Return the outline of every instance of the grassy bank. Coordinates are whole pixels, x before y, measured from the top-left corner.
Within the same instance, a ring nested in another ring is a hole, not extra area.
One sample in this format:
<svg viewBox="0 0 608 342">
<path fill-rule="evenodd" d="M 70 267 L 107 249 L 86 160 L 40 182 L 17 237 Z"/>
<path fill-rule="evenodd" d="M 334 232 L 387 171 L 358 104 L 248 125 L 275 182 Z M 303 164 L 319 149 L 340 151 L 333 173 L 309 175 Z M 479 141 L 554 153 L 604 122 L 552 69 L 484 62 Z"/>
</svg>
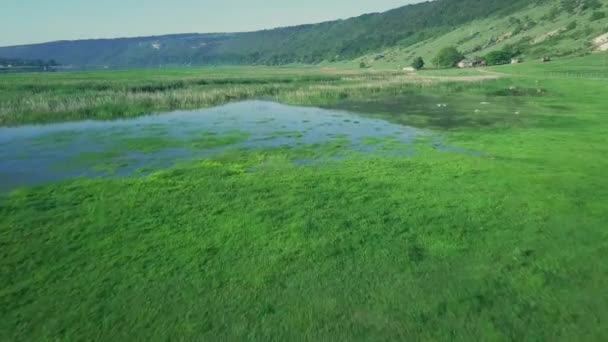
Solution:
<svg viewBox="0 0 608 342">
<path fill-rule="evenodd" d="M 464 81 L 476 82 L 492 76 L 469 73 L 462 75 L 439 76 L 434 73 L 415 75 L 407 75 L 401 72 L 365 70 L 338 68 L 318 68 L 298 66 L 281 68 L 251 67 L 200 68 L 188 69 L 117 71 L 4 75 L 0 79 L 0 125 L 5 125 L 87 119 L 105 119 L 129 117 L 170 110 L 199 108 L 217 105 L 231 101 L 255 98 L 271 98 L 285 102 L 301 104 L 322 104 L 350 98 L 363 99 L 380 94 L 389 95 L 406 93 L 412 90 L 444 83 Z"/>
<path fill-rule="evenodd" d="M 292 162 L 300 158 L 321 158 L 326 151 L 339 152 L 341 144 L 228 151 L 146 176 L 73 180 L 20 190 L 0 198 L 0 340 L 390 340 L 602 341 L 608 339 L 608 265 L 602 261 L 608 250 L 608 183 L 604 175 L 608 164 L 608 120 L 605 115 L 608 86 L 604 78 L 571 74 L 583 68 L 596 74 L 605 72 L 600 55 L 561 63 L 513 66 L 491 69 L 504 74 L 502 79 L 485 82 L 396 82 L 393 75 L 330 75 L 340 79 L 292 84 L 291 93 L 278 93 L 286 102 L 332 102 L 332 106 L 362 111 L 403 123 L 418 123 L 446 129 L 446 139 L 453 145 L 483 152 L 481 156 L 437 151 L 425 143 L 416 144 L 412 157 L 350 153 L 339 159 L 305 166 Z M 449 111 L 439 112 L 417 109 L 406 95 L 447 98 Z M 472 111 L 488 98 L 499 110 Z"/>
</svg>

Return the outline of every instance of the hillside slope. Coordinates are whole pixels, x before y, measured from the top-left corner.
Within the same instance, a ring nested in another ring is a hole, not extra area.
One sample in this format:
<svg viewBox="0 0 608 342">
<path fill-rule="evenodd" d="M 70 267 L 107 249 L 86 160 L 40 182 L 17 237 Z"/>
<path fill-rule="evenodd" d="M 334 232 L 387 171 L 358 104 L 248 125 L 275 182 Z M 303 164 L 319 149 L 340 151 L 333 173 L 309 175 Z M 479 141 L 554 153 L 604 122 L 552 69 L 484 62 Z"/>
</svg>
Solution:
<svg viewBox="0 0 608 342">
<path fill-rule="evenodd" d="M 407 41 L 414 43 L 443 32 L 449 32 L 452 28 L 489 15 L 508 14 L 525 6 L 530 0 L 516 0 L 508 2 L 493 0 L 438 0 L 398 8 L 384 13 L 369 14 L 350 19 L 247 33 L 225 34 L 187 34 L 152 37 L 52 42 L 41 44 L 0 48 L 0 56 L 14 58 L 41 59 L 54 59 L 63 65 L 92 66 L 106 65 L 126 67 L 141 66 L 156 66 L 160 64 L 266 64 L 307 63 L 352 59 L 373 51 L 394 46 Z"/>
<path fill-rule="evenodd" d="M 586 42 L 593 36 L 607 31 L 602 28 L 607 19 L 594 20 L 592 24 L 586 23 L 593 12 L 599 12 L 608 0 L 514 0 L 510 1 L 494 0 L 437 0 L 402 7 L 382 13 L 369 14 L 345 20 L 243 33 L 205 34 L 185 34 L 150 37 L 70 41 L 63 41 L 40 44 L 0 48 L 0 56 L 8 58 L 53 59 L 64 65 L 85 66 L 142 67 L 165 65 L 258 64 L 275 65 L 293 63 L 310 63 L 350 61 L 360 59 L 385 63 L 405 63 L 415 55 L 429 56 L 442 46 L 457 45 L 470 54 L 489 51 L 507 41 L 525 46 L 525 36 L 530 41 L 550 28 L 563 26 L 568 17 L 577 16 L 578 28 L 569 34 L 575 33 Z M 546 40 L 545 46 L 565 36 L 557 35 Z M 551 14 L 551 18 L 542 21 L 538 18 Z M 579 48 L 562 52 L 564 53 L 578 52 Z M 593 8 L 586 8 L 588 3 L 594 3 Z M 571 9 L 570 2 L 578 3 Z"/>
<path fill-rule="evenodd" d="M 503 49 L 507 47 L 520 51 L 525 59 L 535 58 L 546 55 L 556 57 L 584 55 L 595 52 L 608 51 L 608 0 L 597 0 L 593 8 L 580 8 L 570 11 L 564 7 L 565 1 L 545 1 L 534 6 L 527 6 L 506 16 L 502 15 L 475 20 L 459 26 L 444 34 L 437 35 L 413 44 L 399 44 L 364 55 L 350 62 L 358 64 L 362 62 L 369 66 L 378 67 L 398 67 L 409 66 L 415 57 L 422 56 L 429 64 L 439 49 L 450 45 L 457 46 L 467 57 L 483 56 L 490 52 Z"/>
</svg>

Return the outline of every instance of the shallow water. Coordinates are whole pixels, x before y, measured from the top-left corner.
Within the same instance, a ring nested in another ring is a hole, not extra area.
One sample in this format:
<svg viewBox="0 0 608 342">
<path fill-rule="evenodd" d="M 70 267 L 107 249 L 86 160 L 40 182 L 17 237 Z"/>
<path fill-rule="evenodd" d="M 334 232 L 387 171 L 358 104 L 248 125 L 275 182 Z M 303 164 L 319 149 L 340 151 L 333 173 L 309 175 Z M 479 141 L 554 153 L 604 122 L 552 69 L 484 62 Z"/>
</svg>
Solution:
<svg viewBox="0 0 608 342">
<path fill-rule="evenodd" d="M 306 107 L 290 106 L 268 101 L 244 101 L 213 108 L 194 111 L 178 111 L 161 115 L 154 115 L 115 121 L 84 121 L 54 124 L 24 126 L 12 128 L 0 128 L 0 191 L 7 191 L 15 188 L 81 176 L 126 175 L 148 169 L 155 169 L 171 166 L 178 161 L 207 156 L 229 148 L 265 148 L 285 146 L 302 146 L 325 143 L 340 139 L 342 152 L 359 151 L 366 153 L 379 153 L 383 139 L 391 138 L 391 149 L 384 148 L 381 153 L 408 154 L 414 153 L 414 149 L 408 146 L 418 137 L 432 135 L 429 131 L 391 123 L 385 120 L 360 116 L 353 112 Z M 432 143 L 433 148 L 458 153 L 475 153 L 443 145 L 439 137 L 433 136 Z M 305 164 L 313 161 L 298 159 L 294 163 Z M 337 153 L 333 156 L 338 159 L 341 154 Z"/>
</svg>

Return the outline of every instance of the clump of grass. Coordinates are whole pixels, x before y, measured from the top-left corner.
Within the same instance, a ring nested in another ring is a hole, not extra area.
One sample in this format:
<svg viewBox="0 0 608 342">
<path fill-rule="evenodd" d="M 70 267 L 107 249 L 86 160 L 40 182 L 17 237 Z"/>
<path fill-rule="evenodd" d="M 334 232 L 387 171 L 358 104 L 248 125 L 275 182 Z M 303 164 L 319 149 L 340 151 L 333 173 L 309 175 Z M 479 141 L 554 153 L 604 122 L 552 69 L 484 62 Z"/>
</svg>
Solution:
<svg viewBox="0 0 608 342">
<path fill-rule="evenodd" d="M 232 145 L 237 143 L 245 139 L 249 136 L 249 133 L 240 131 L 229 131 L 221 134 L 214 132 L 203 132 L 198 134 L 187 142 L 187 146 L 192 149 L 205 149 L 222 146 Z"/>
</svg>

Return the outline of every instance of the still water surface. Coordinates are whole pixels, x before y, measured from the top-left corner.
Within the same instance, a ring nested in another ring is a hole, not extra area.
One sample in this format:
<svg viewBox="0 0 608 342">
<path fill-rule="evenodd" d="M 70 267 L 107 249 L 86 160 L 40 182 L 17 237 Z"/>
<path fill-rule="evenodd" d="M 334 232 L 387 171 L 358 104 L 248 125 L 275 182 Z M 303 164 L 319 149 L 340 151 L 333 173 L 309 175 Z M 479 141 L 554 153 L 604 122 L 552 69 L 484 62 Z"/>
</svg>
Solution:
<svg viewBox="0 0 608 342">
<path fill-rule="evenodd" d="M 0 128 L 0 193 L 20 187 L 49 182 L 80 176 L 128 175 L 147 167 L 168 167 L 179 161 L 207 156 L 229 148 L 267 148 L 285 146 L 303 146 L 311 144 L 320 144 L 340 138 L 345 142 L 343 149 L 347 151 L 360 151 L 366 153 L 377 153 L 378 146 L 369 143 L 369 139 L 390 139 L 398 143 L 400 147 L 391 152 L 405 155 L 414 153 L 414 148 L 408 147 L 417 137 L 433 135 L 430 131 L 395 124 L 381 119 L 365 117 L 353 112 L 309 107 L 292 106 L 266 101 L 245 101 L 212 108 L 193 111 L 181 111 L 114 121 L 85 121 L 40 125 L 33 125 L 10 128 Z M 443 145 L 437 135 L 432 139 L 434 148 L 457 153 L 476 153 Z M 105 162 L 113 165 L 111 172 L 103 167 Z"/>
</svg>

